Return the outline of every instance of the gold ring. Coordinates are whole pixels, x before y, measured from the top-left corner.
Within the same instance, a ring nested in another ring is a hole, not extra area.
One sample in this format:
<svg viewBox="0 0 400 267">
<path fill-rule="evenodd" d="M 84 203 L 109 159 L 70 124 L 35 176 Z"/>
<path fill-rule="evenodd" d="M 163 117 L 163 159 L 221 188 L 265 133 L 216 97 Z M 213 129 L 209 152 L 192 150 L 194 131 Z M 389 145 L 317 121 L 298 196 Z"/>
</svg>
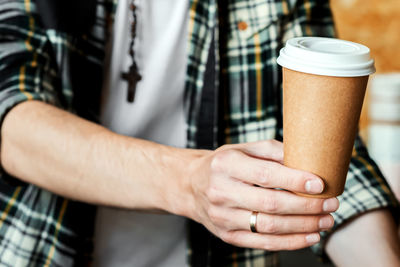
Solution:
<svg viewBox="0 0 400 267">
<path fill-rule="evenodd" d="M 257 233 L 256 224 L 257 224 L 257 220 L 258 212 L 254 211 L 252 211 L 250 218 L 250 228 L 251 232 L 256 233 Z"/>
</svg>

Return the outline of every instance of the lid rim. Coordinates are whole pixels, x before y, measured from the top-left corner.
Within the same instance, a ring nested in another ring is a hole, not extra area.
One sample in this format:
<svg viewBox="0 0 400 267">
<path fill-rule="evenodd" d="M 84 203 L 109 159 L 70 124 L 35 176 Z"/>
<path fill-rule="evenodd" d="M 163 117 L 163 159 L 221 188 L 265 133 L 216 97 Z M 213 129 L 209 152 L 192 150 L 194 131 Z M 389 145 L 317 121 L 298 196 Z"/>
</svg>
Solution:
<svg viewBox="0 0 400 267">
<path fill-rule="evenodd" d="M 364 69 L 356 71 L 353 70 L 349 71 L 340 71 L 336 69 L 314 69 L 314 67 L 302 66 L 293 66 L 286 64 L 281 64 L 280 60 L 277 60 L 278 64 L 287 69 L 310 74 L 325 76 L 340 77 L 357 77 L 368 76 L 372 74 L 376 71 L 375 68 L 371 69 Z"/>
<path fill-rule="evenodd" d="M 357 77 L 370 75 L 376 71 L 374 64 L 374 60 L 370 58 L 369 48 L 363 45 L 348 41 L 333 38 L 319 37 L 298 37 L 287 40 L 285 47 L 282 48 L 276 62 L 283 67 L 305 73 L 328 76 L 345 77 Z M 344 53 L 337 52 L 350 45 L 355 48 L 354 52 Z M 329 41 L 329 45 L 325 47 L 326 41 Z M 306 47 L 302 44 L 308 44 L 310 47 Z"/>
</svg>

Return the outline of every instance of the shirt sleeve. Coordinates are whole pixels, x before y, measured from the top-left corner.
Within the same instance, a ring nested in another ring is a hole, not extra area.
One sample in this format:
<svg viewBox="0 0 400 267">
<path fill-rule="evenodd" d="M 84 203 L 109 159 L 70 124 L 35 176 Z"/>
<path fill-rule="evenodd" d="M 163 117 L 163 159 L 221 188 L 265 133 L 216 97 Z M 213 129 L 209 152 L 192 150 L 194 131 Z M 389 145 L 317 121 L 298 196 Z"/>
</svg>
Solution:
<svg viewBox="0 0 400 267">
<path fill-rule="evenodd" d="M 387 182 L 376 164 L 370 157 L 365 146 L 360 137 L 356 137 L 355 143 L 343 194 L 338 197 L 340 204 L 339 208 L 333 215 L 335 222 L 334 226 L 330 231 L 321 233 L 321 242 L 312 248 L 314 252 L 327 258 L 324 252 L 324 246 L 330 234 L 331 234 L 342 225 L 356 216 L 366 212 L 378 209 L 385 208 L 389 209 L 393 215 L 394 219 L 398 223 L 400 211 L 399 203 L 390 188 Z"/>
<path fill-rule="evenodd" d="M 370 157 L 365 146 L 358 136 L 355 141 L 352 158 L 350 164 L 345 187 L 344 193 L 338 197 L 340 204 L 339 210 L 333 214 L 335 221 L 335 225 L 331 231 L 321 233 L 321 242 L 313 247 L 313 251 L 319 255 L 324 255 L 324 246 L 328 236 L 342 225 L 356 216 L 375 209 L 386 208 L 391 210 L 396 220 L 399 213 L 399 204 L 383 176 L 378 167 Z M 334 37 L 335 33 L 332 14 L 331 14 L 329 1 L 315 0 L 299 0 L 297 1 L 281 1 L 287 3 L 284 25 L 283 38 L 283 45 L 289 38 L 303 36 L 315 36 Z M 292 7 L 289 3 L 293 3 Z"/>
<path fill-rule="evenodd" d="M 40 20 L 35 10 L 35 4 L 31 1 L 13 0 L 15 1 L 1 1 L 0 6 L 1 13 L 0 20 L 0 128 L 6 115 L 12 108 L 22 102 L 30 100 L 37 100 L 46 102 L 54 105 L 61 106 L 59 101 L 61 93 L 56 90 L 61 91 L 58 85 L 60 80 L 57 76 L 57 68 L 51 53 L 51 45 L 46 35 L 46 31 L 40 26 Z M 7 176 L 2 169 L 0 174 L 2 178 Z"/>
</svg>

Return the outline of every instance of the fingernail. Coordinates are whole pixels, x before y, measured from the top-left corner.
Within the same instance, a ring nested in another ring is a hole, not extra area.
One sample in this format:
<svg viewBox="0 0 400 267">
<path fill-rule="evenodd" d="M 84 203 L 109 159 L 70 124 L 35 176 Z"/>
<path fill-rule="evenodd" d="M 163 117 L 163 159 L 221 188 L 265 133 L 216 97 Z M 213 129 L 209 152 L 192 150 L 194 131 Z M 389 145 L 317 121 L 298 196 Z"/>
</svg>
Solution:
<svg viewBox="0 0 400 267">
<path fill-rule="evenodd" d="M 318 233 L 314 233 L 306 236 L 306 240 L 309 244 L 313 244 L 319 242 L 320 240 L 320 235 Z"/>
<path fill-rule="evenodd" d="M 317 194 L 322 192 L 323 190 L 323 185 L 321 181 L 316 179 L 312 179 L 314 180 L 308 180 L 305 185 L 305 188 L 308 193 Z"/>
<path fill-rule="evenodd" d="M 322 218 L 321 218 L 319 222 L 319 225 L 320 229 L 328 229 L 332 227 L 334 223 L 334 221 L 332 217 L 330 216 L 326 216 Z"/>
<path fill-rule="evenodd" d="M 335 198 L 332 198 L 325 200 L 323 204 L 323 210 L 326 212 L 333 212 L 337 210 L 339 206 L 339 201 Z"/>
</svg>

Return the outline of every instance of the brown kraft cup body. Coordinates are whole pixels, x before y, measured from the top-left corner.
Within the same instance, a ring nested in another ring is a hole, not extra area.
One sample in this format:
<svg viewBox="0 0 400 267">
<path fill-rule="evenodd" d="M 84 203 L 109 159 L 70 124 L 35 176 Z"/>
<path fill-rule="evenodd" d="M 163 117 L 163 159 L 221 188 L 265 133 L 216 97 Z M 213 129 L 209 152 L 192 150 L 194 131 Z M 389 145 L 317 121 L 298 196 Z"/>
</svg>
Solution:
<svg viewBox="0 0 400 267">
<path fill-rule="evenodd" d="M 305 195 L 312 197 L 326 198 L 338 196 L 343 193 L 357 129 L 362 105 L 369 76 L 353 77 L 338 77 L 317 75 L 305 73 L 283 68 L 283 122 L 284 144 L 284 164 L 288 167 L 310 172 L 322 178 L 325 184 L 325 190 L 320 195 Z"/>
</svg>

